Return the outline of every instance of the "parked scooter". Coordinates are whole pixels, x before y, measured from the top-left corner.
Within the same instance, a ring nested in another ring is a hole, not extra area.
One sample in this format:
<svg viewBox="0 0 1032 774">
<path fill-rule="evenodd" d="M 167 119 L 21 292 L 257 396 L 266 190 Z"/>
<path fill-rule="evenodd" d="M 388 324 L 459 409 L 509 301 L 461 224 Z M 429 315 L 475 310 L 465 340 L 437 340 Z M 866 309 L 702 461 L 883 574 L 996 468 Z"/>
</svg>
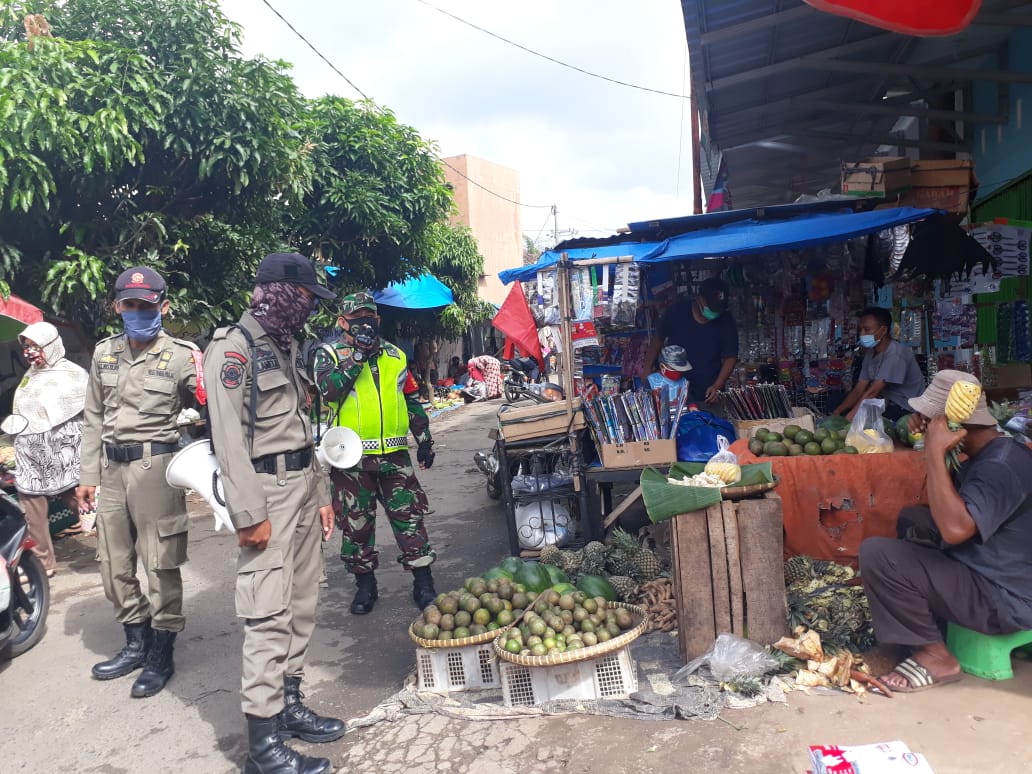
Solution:
<svg viewBox="0 0 1032 774">
<path fill-rule="evenodd" d="M 26 536 L 28 529 L 23 510 L 15 498 L 6 492 L 0 490 L 0 659 L 11 659 L 24 653 L 37 644 L 44 634 L 50 599 L 49 581 L 41 561 L 31 552 L 34 542 Z M 0 464 L 0 477 L 7 472 L 6 468 Z"/>
<path fill-rule="evenodd" d="M 537 382 L 540 371 L 536 361 L 532 358 L 519 357 L 500 361 L 500 365 L 503 376 L 503 390 L 506 401 L 510 403 L 515 402 L 526 396 L 526 391 Z"/>
</svg>

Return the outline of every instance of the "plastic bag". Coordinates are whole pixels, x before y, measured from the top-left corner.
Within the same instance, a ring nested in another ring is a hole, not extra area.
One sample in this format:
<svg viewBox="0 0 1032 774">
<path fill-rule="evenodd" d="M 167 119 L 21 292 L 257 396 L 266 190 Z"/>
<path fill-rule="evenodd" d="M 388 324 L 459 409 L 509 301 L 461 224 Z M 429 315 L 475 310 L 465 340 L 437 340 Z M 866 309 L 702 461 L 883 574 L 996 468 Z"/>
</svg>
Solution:
<svg viewBox="0 0 1032 774">
<path fill-rule="evenodd" d="M 741 469 L 739 465 L 737 456 L 729 450 L 729 441 L 724 435 L 717 435 L 717 443 L 718 451 L 708 460 L 703 473 L 718 477 L 723 485 L 731 485 L 737 483 L 741 478 Z"/>
<path fill-rule="evenodd" d="M 718 452 L 718 437 L 723 436 L 727 439 L 735 439 L 734 427 L 727 421 L 704 411 L 698 410 L 686 412 L 682 417 L 678 425 L 676 442 L 678 462 L 708 462 L 711 457 Z"/>
<path fill-rule="evenodd" d="M 545 502 L 541 501 L 517 505 L 513 514 L 520 547 L 530 550 L 540 549 L 551 544 L 562 546 L 567 544 L 572 538 L 570 527 L 570 512 L 559 500 Z"/>
<path fill-rule="evenodd" d="M 845 439 L 847 445 L 855 447 L 859 453 L 884 453 L 893 451 L 894 446 L 892 440 L 885 432 L 882 414 L 884 410 L 885 403 L 884 399 L 865 399 L 860 403 Z"/>
<path fill-rule="evenodd" d="M 728 682 L 736 677 L 759 677 L 778 668 L 779 662 L 764 647 L 752 641 L 732 634 L 725 633 L 718 636 L 710 650 L 680 669 L 672 678 L 673 683 L 684 683 L 686 678 L 703 667 L 708 667 L 714 678 L 720 682 Z"/>
</svg>

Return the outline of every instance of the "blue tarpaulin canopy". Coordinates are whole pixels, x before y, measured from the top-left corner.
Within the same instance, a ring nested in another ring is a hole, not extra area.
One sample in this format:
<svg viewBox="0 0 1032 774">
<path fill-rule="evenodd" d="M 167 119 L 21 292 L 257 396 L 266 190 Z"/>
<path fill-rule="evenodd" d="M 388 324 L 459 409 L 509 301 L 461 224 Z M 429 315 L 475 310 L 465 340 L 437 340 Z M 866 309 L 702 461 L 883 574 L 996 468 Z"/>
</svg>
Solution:
<svg viewBox="0 0 1032 774">
<path fill-rule="evenodd" d="M 529 281 L 538 271 L 556 264 L 564 251 L 572 262 L 594 258 L 628 256 L 643 264 L 771 252 L 840 242 L 920 220 L 935 214 L 935 210 L 903 207 L 865 212 L 823 212 L 803 214 L 787 218 L 748 219 L 687 232 L 658 242 L 630 242 L 546 252 L 534 265 L 503 271 L 499 275 L 502 282 Z"/>
<path fill-rule="evenodd" d="M 453 293 L 450 289 L 430 274 L 425 274 L 400 283 L 392 283 L 385 289 L 372 293 L 377 304 L 406 309 L 430 309 L 448 306 L 454 302 Z"/>
</svg>

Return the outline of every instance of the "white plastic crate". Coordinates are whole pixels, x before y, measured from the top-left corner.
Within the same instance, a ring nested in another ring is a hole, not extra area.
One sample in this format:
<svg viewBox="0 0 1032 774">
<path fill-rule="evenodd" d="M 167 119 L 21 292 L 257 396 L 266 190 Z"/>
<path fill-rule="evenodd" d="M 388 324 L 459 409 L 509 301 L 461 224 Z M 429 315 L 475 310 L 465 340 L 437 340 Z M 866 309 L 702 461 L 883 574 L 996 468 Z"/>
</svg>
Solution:
<svg viewBox="0 0 1032 774">
<path fill-rule="evenodd" d="M 419 690 L 446 692 L 497 688 L 501 685 L 497 661 L 491 641 L 482 644 L 454 648 L 416 649 L 418 684 Z"/>
<path fill-rule="evenodd" d="M 638 690 L 637 672 L 628 648 L 623 648 L 595 659 L 551 666 L 529 667 L 505 661 L 500 661 L 503 699 L 506 706 L 530 706 L 558 700 L 589 700 L 606 699 L 629 695 Z"/>
</svg>

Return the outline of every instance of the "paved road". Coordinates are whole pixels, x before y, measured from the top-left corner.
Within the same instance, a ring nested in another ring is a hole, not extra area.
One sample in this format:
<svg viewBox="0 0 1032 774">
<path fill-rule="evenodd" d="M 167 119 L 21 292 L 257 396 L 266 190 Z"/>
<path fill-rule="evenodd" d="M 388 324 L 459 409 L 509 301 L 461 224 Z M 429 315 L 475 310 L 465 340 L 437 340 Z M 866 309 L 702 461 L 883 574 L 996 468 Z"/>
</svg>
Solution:
<svg viewBox="0 0 1032 774">
<path fill-rule="evenodd" d="M 577 715 L 474 723 L 433 715 L 408 716 L 351 733 L 333 744 L 302 747 L 332 758 L 339 771 L 354 770 L 376 774 L 486 774 L 670 772 L 804 773 L 806 745 L 814 743 L 864 743 L 901 739 L 928 756 L 937 774 L 1027 772 L 1032 745 L 1026 722 L 1032 714 L 1032 663 L 1017 663 L 1015 680 L 993 684 L 969 677 L 957 685 L 893 699 L 790 695 L 788 705 L 725 712 L 723 721 L 648 722 Z M 0 768 L 3 772 L 218 773 L 238 770 L 245 748 L 238 698 L 241 630 L 232 611 L 233 539 L 214 531 L 203 505 L 192 503 L 191 561 L 186 568 L 188 625 L 176 649 L 177 674 L 163 693 L 149 700 L 129 699 L 130 678 L 100 684 L 89 677 L 89 666 L 119 649 L 122 636 L 102 591 L 90 540 L 75 538 L 57 543 L 61 569 L 55 580 L 49 631 L 37 649 L 0 667 L 0 686 L 6 703 L 0 719 Z M 381 597 L 374 614 L 360 619 L 349 615 L 350 583 L 335 555 L 337 543 L 326 546 L 328 588 L 323 593 L 305 688 L 312 707 L 347 718 L 360 717 L 398 689 L 413 666 L 413 648 L 404 631 L 415 613 L 409 579 L 395 564 L 389 547 L 381 574 Z M 502 509 L 484 495 L 483 480 L 470 461 L 473 450 L 483 448 L 495 405 L 475 404 L 446 414 L 434 423 L 439 453 L 434 469 L 421 475 L 435 510 L 428 527 L 441 557 L 435 569 L 439 589 L 450 588 L 506 554 Z M 380 529 L 380 545 L 392 545 L 388 531 Z"/>
</svg>

